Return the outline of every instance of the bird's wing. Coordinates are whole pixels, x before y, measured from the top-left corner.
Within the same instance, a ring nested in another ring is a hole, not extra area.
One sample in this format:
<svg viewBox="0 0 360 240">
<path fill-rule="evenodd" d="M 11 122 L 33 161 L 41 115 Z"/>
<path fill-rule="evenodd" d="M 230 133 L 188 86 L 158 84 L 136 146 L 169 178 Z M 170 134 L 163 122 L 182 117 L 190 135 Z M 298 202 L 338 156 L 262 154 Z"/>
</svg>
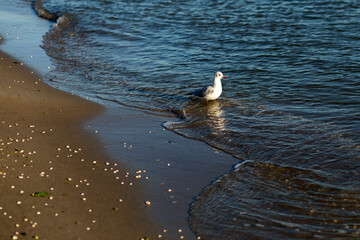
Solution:
<svg viewBox="0 0 360 240">
<path fill-rule="evenodd" d="M 193 94 L 194 95 L 200 97 L 204 97 L 206 92 L 210 86 L 206 87 L 205 87 L 201 89 L 196 90 Z"/>
<path fill-rule="evenodd" d="M 205 88 L 204 89 L 203 96 L 206 96 L 212 94 L 214 91 L 214 87 L 210 86 L 209 86 Z"/>
</svg>

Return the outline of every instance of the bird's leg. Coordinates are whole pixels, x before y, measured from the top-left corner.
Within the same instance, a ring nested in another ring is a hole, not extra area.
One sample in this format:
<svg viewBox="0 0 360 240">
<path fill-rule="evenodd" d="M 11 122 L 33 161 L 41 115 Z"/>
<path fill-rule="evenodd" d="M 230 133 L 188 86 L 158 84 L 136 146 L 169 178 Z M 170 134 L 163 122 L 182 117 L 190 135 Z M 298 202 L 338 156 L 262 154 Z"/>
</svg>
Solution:
<svg viewBox="0 0 360 240">
<path fill-rule="evenodd" d="M 206 98 L 205 105 L 208 105 L 208 100 Z"/>
</svg>

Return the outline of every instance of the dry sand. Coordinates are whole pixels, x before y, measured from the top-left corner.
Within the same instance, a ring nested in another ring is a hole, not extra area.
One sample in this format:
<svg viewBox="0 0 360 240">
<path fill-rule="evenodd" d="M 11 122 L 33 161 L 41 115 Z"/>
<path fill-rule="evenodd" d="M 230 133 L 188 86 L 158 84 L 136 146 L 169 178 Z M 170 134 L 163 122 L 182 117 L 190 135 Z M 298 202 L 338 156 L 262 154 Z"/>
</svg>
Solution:
<svg viewBox="0 0 360 240">
<path fill-rule="evenodd" d="M 83 124 L 103 111 L 103 107 L 67 93 L 52 88 L 40 81 L 38 75 L 6 54 L 0 52 L 0 239 L 116 239 L 139 239 L 144 238 L 157 239 L 158 235 L 148 216 L 148 207 L 144 198 L 139 192 L 141 181 L 135 178 L 135 173 L 126 173 L 124 166 L 112 162 L 99 145 L 97 137 L 83 128 Z M 40 197 L 33 193 L 43 193 L 47 196 Z"/>
</svg>

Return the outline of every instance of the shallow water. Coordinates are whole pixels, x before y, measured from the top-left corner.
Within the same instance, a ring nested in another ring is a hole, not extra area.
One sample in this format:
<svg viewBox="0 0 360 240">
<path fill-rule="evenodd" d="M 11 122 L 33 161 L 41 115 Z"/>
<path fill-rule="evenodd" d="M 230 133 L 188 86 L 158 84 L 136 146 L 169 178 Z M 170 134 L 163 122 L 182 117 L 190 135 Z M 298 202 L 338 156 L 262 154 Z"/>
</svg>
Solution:
<svg viewBox="0 0 360 240">
<path fill-rule="evenodd" d="M 43 46 L 56 68 L 46 76 L 50 84 L 99 101 L 113 108 L 123 105 L 144 109 L 173 118 L 165 127 L 185 136 L 205 142 L 242 160 L 250 160 L 219 179 L 202 192 L 190 208 L 190 224 L 194 232 L 205 239 L 238 239 L 240 235 L 252 239 L 262 238 L 281 239 L 322 237 L 327 239 L 358 237 L 360 224 L 358 208 L 359 197 L 360 123 L 360 34 L 360 3 L 346 0 L 330 1 L 210 1 L 126 1 L 104 0 L 97 1 L 51 0 L 45 2 L 46 8 L 62 17 L 45 37 Z M 224 91 L 220 99 L 206 105 L 200 100 L 187 95 L 194 90 L 210 84 L 216 71 L 222 71 L 227 78 L 223 83 Z"/>
<path fill-rule="evenodd" d="M 49 56 L 39 47 L 43 39 L 43 35 L 47 32 L 52 25 L 50 22 L 35 15 L 33 10 L 29 7 L 29 3 L 20 0 L 12 1 L 10 5 L 7 1 L 1 0 L 0 3 L 0 38 L 3 40 L 0 46 L 1 50 L 27 64 L 41 74 L 48 72 L 52 67 Z"/>
</svg>

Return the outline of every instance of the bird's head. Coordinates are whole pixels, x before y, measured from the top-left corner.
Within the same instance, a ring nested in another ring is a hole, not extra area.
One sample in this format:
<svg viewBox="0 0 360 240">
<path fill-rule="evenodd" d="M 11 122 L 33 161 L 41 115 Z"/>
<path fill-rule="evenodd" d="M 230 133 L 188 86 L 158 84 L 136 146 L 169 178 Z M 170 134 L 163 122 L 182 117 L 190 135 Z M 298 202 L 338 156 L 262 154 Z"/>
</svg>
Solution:
<svg viewBox="0 0 360 240">
<path fill-rule="evenodd" d="M 221 73 L 223 72 L 218 72 L 215 74 L 215 78 L 218 79 L 222 80 L 220 79 L 225 78 L 227 78 Z"/>
</svg>

